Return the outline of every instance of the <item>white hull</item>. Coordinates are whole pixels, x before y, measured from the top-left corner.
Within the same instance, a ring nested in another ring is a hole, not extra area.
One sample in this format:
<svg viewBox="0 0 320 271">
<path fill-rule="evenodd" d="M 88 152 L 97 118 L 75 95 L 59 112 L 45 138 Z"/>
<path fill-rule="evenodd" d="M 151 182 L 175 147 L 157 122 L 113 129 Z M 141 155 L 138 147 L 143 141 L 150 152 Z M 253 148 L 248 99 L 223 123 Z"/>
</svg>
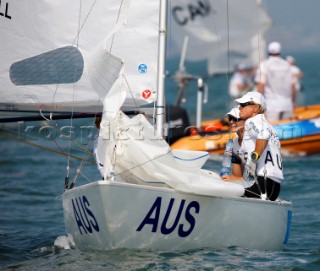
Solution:
<svg viewBox="0 0 320 271">
<path fill-rule="evenodd" d="M 66 191 L 63 195 L 63 204 L 66 229 L 67 233 L 72 235 L 77 249 L 94 249 L 105 250 L 119 248 L 142 248 L 166 250 L 183 250 L 207 247 L 218 249 L 233 246 L 263 250 L 282 250 L 287 240 L 290 228 L 290 220 L 292 212 L 292 204 L 288 202 L 274 202 L 257 199 L 249 199 L 238 197 L 227 197 L 207 196 L 178 192 L 172 189 L 106 181 L 99 181 Z"/>
</svg>

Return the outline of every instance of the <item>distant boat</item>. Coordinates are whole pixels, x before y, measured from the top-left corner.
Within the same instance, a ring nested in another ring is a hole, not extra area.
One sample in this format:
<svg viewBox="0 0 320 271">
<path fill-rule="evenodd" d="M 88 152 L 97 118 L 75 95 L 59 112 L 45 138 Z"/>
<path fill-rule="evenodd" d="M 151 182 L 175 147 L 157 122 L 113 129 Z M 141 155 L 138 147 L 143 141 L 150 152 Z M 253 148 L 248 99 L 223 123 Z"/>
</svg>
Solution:
<svg viewBox="0 0 320 271">
<path fill-rule="evenodd" d="M 175 136 L 171 142 L 172 149 L 196 150 L 207 151 L 213 154 L 222 154 L 229 137 L 227 123 L 219 119 L 202 121 L 202 104 L 208 90 L 205 86 L 205 77 L 216 74 L 228 74 L 234 71 L 234 67 L 240 63 L 245 63 L 248 68 L 258 66 L 261 60 L 265 58 L 266 46 L 264 35 L 271 25 L 271 20 L 259 1 L 241 0 L 241 4 L 237 1 L 222 1 L 214 2 L 201 0 L 199 6 L 193 8 L 199 11 L 192 20 L 187 16 L 188 2 L 174 1 L 171 22 L 175 35 L 171 38 L 182 52 L 179 70 L 175 76 L 179 88 L 179 92 L 176 104 L 176 112 L 183 107 L 182 100 L 189 80 L 201 81 L 197 91 L 197 112 L 196 123 L 189 123 L 185 112 L 168 117 L 168 122 L 172 121 L 171 130 L 175 130 L 174 125 L 178 119 L 184 119 L 179 125 L 181 131 L 171 131 Z M 320 153 L 320 104 L 297 107 L 293 119 L 287 119 L 273 123 L 281 141 L 282 151 L 285 155 L 307 155 Z M 184 64 L 185 60 L 192 61 L 206 60 L 208 64 L 207 73 L 194 75 L 187 73 Z"/>
<path fill-rule="evenodd" d="M 281 150 L 284 156 L 302 156 L 320 153 L 320 105 L 313 105 L 309 106 L 299 107 L 295 109 L 294 119 L 286 119 L 272 123 L 279 137 L 281 144 Z M 222 154 L 224 151 L 226 143 L 230 137 L 228 125 L 221 119 L 215 119 L 202 122 L 200 130 L 193 131 L 193 134 L 176 139 L 171 146 L 172 149 L 194 150 L 207 151 L 211 154 Z"/>
<path fill-rule="evenodd" d="M 72 119 L 74 113 L 103 113 L 97 145 L 97 156 L 103 169 L 101 179 L 77 186 L 77 179 L 87 159 L 87 152 L 74 172 L 69 168 L 71 156 L 67 153 L 65 188 L 62 199 L 66 232 L 72 245 L 83 250 L 90 249 L 141 248 L 167 250 L 171 251 L 207 247 L 218 249 L 233 246 L 265 250 L 281 250 L 288 241 L 292 214 L 292 203 L 281 199 L 274 201 L 242 197 L 245 187 L 240 183 L 223 182 L 217 173 L 202 168 L 209 156 L 208 152 L 188 151 L 173 151 L 163 138 L 166 21 L 167 1 L 138 0 L 134 1 L 49 1 L 43 2 L 31 1 L 25 2 L 8 1 L 8 13 L 12 18 L 3 21 L 0 33 L 5 42 L 1 43 L 1 59 L 0 82 L 1 110 L 14 112 L 20 116 L 26 111 L 36 113 L 50 123 L 57 114 Z M 135 110 L 154 101 L 156 122 L 154 127 L 142 113 L 129 117 L 125 112 L 131 109 Z"/>
</svg>

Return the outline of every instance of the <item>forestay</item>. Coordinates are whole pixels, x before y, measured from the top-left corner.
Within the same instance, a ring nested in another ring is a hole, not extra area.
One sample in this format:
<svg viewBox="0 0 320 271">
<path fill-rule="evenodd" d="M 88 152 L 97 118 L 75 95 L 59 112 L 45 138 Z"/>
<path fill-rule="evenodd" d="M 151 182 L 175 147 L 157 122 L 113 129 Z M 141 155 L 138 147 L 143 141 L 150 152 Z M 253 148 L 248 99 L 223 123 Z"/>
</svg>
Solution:
<svg viewBox="0 0 320 271">
<path fill-rule="evenodd" d="M 97 0 L 77 1 L 62 0 L 54 1 L 38 1 L 34 0 L 24 1 L 7 0 L 1 6 L 5 7 L 6 16 L 0 16 L 1 27 L 0 32 L 2 40 L 0 50 L 1 64 L 0 68 L 1 96 L 0 110 L 11 111 L 39 111 L 40 106 L 45 111 L 89 111 L 96 112 L 102 109 L 101 97 L 105 96 L 121 72 L 126 84 L 127 91 L 124 106 L 137 106 L 155 101 L 156 89 L 157 47 L 153 45 L 158 39 L 158 2 L 137 0 L 133 1 L 126 0 L 122 1 L 113 0 L 95 1 Z M 148 17 L 148 24 L 144 21 Z"/>
</svg>

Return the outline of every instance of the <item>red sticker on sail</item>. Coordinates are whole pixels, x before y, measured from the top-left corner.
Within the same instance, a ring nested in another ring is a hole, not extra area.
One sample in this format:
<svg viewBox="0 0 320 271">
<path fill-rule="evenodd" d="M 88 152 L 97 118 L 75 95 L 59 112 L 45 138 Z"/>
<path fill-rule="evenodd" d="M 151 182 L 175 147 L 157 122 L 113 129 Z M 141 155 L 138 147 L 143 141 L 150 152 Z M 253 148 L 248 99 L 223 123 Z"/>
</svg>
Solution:
<svg viewBox="0 0 320 271">
<path fill-rule="evenodd" d="M 151 91 L 149 90 L 144 90 L 142 93 L 142 97 L 146 99 L 150 97 L 151 95 Z"/>
</svg>

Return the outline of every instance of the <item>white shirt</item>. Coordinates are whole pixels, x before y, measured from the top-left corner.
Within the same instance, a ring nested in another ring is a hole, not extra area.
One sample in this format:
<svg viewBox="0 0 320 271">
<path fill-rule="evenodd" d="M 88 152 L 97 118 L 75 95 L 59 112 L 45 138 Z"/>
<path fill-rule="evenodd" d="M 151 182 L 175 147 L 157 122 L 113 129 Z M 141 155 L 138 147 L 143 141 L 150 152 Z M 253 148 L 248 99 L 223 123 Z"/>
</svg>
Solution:
<svg viewBox="0 0 320 271">
<path fill-rule="evenodd" d="M 249 87 L 250 81 L 247 77 L 239 72 L 235 72 L 237 73 L 234 73 L 230 80 L 229 89 L 229 93 L 232 98 L 235 99 L 242 97 L 245 93 L 249 91 Z M 247 89 L 242 89 L 244 90 L 239 89 L 238 85 L 244 86 L 246 85 L 248 86 Z"/>
<path fill-rule="evenodd" d="M 240 157 L 242 160 L 242 164 L 244 164 L 246 160 L 245 161 L 245 156 L 242 150 L 240 149 L 241 147 L 238 140 L 238 136 L 237 134 L 233 141 L 233 153 L 235 153 L 240 156 Z M 249 187 L 253 185 L 255 181 L 253 180 L 247 180 L 245 179 L 241 181 L 237 181 L 237 183 L 241 185 L 245 188 Z"/>
<path fill-rule="evenodd" d="M 294 65 L 291 65 L 291 69 L 293 74 L 295 77 L 295 82 L 296 90 L 299 91 L 301 90 L 301 85 L 299 76 L 301 73 L 301 72 L 300 68 Z"/>
<path fill-rule="evenodd" d="M 275 56 L 271 56 L 266 60 L 261 62 L 260 67 L 257 71 L 255 80 L 258 84 L 259 82 L 264 84 L 264 96 L 266 100 L 268 111 L 280 112 L 285 111 L 293 111 L 292 93 L 292 85 L 296 82 L 292 71 L 291 65 L 285 60 L 280 57 Z"/>
<path fill-rule="evenodd" d="M 256 141 L 258 139 L 264 139 L 268 140 L 268 144 L 258 160 L 257 169 L 257 176 L 264 176 L 265 171 L 267 177 L 279 183 L 283 180 L 282 164 L 282 160 L 280 152 L 280 142 L 278 137 L 275 131 L 271 125 L 267 121 L 263 114 L 259 114 L 255 116 L 246 120 L 245 125 L 245 129 L 242 143 L 239 151 L 244 159 L 245 163 L 247 164 L 251 158 L 247 159 L 255 149 Z M 234 146 L 236 147 L 236 143 Z"/>
</svg>

